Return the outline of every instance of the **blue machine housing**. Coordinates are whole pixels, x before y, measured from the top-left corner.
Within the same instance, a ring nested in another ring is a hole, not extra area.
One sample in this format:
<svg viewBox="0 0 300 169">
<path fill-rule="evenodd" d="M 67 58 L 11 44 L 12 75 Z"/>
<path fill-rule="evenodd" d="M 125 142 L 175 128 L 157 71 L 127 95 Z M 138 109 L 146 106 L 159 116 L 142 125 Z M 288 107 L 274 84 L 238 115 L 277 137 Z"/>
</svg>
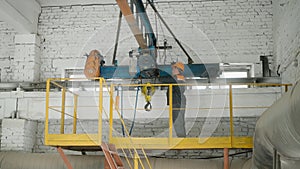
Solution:
<svg viewBox="0 0 300 169">
<path fill-rule="evenodd" d="M 220 68 L 218 63 L 212 63 L 208 64 L 186 64 L 185 67 L 184 76 L 192 78 L 192 77 L 209 78 L 213 78 L 218 77 L 219 72 Z M 129 66 L 101 66 L 100 69 L 101 74 L 100 76 L 106 79 L 125 79 L 140 78 L 140 73 L 138 73 L 134 75 L 133 76 L 129 74 Z M 171 67 L 170 65 L 158 65 L 159 77 L 165 77 L 170 76 L 171 72 L 172 72 Z"/>
</svg>

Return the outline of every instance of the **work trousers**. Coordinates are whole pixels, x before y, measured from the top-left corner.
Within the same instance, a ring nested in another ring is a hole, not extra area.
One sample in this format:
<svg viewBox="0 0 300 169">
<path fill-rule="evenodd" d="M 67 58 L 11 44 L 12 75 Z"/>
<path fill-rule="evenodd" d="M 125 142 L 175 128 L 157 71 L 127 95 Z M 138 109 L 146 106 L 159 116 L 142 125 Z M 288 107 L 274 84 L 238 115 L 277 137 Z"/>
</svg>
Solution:
<svg viewBox="0 0 300 169">
<path fill-rule="evenodd" d="M 185 110 L 176 110 L 176 108 L 173 108 L 173 124 L 177 137 L 186 137 L 185 122 Z"/>
</svg>

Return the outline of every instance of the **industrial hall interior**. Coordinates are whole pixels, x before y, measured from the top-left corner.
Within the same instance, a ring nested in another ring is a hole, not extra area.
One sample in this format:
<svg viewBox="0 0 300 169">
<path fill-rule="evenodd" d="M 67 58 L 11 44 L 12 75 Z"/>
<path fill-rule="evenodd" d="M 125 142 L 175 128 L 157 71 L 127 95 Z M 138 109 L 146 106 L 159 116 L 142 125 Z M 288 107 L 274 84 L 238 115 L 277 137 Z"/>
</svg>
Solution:
<svg viewBox="0 0 300 169">
<path fill-rule="evenodd" d="M 0 0 L 0 169 L 300 169 L 300 0 Z"/>
</svg>

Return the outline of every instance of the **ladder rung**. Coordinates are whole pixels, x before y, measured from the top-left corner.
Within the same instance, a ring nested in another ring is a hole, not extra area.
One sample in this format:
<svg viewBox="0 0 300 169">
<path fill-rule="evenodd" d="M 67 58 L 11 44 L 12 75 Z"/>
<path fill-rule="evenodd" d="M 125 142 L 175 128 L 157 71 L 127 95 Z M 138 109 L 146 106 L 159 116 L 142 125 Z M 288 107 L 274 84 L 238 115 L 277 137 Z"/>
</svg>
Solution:
<svg viewBox="0 0 300 169">
<path fill-rule="evenodd" d="M 114 166 L 118 169 L 124 169 L 124 166 L 122 161 L 119 155 L 115 146 L 116 145 L 103 143 L 102 144 L 101 146 L 104 153 L 107 161 L 109 164 Z"/>
<path fill-rule="evenodd" d="M 117 151 L 117 150 L 114 144 L 108 144 L 108 146 L 109 150 L 113 151 Z"/>
<path fill-rule="evenodd" d="M 119 155 L 118 152 L 112 151 L 110 151 L 108 152 L 114 155 Z"/>
<path fill-rule="evenodd" d="M 123 166 L 123 163 L 119 155 L 113 155 L 113 158 L 115 162 L 117 165 L 118 166 Z"/>
</svg>

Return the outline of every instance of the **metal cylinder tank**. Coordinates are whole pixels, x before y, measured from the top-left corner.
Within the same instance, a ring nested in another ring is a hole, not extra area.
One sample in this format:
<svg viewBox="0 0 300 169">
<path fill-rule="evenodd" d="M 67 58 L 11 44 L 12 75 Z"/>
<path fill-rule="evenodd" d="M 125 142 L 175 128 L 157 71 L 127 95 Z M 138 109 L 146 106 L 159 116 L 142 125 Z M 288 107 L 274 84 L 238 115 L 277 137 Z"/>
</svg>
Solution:
<svg viewBox="0 0 300 169">
<path fill-rule="evenodd" d="M 280 156 L 281 156 L 282 168 L 294 169 L 299 168 L 299 166 L 295 167 L 294 163 L 297 163 L 300 158 L 300 82 L 298 81 L 290 91 L 285 94 L 276 102 L 268 109 L 264 112 L 257 122 L 255 130 L 254 142 L 253 165 L 252 169 L 272 169 L 273 165 L 273 153 L 275 149 Z"/>
</svg>

